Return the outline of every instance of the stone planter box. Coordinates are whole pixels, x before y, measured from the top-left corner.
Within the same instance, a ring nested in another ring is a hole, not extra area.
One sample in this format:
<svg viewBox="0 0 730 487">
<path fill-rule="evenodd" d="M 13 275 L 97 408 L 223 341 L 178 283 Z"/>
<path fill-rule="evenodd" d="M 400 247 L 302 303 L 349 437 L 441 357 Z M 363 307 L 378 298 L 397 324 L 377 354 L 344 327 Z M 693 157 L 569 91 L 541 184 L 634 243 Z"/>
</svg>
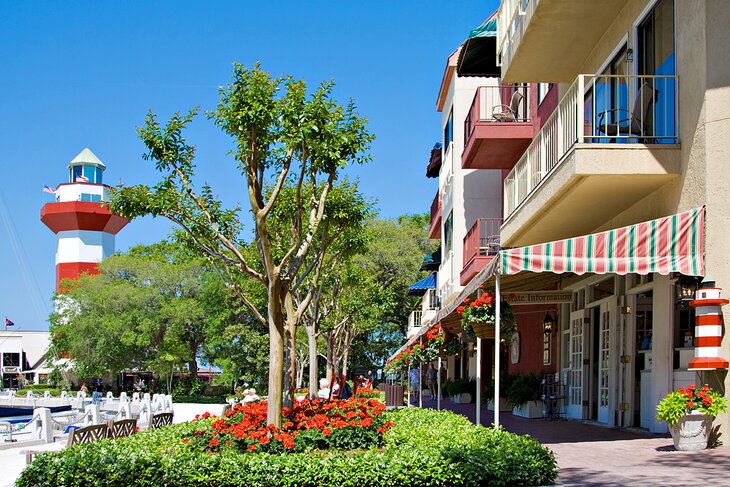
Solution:
<svg viewBox="0 0 730 487">
<path fill-rule="evenodd" d="M 500 409 L 499 407 L 500 412 L 512 412 L 513 408 L 508 404 L 506 398 L 502 397 L 500 397 L 499 401 Z M 495 410 L 494 409 L 494 403 L 491 399 L 487 403 L 487 409 L 491 411 Z"/>
<path fill-rule="evenodd" d="M 541 418 L 543 415 L 543 405 L 542 401 L 528 401 L 528 402 L 515 406 L 512 410 L 513 415 L 516 416 L 531 419 Z"/>
<path fill-rule="evenodd" d="M 670 430 L 674 443 L 675 449 L 679 451 L 694 451 L 706 449 L 710 432 L 712 427 L 713 416 L 701 414 L 698 410 L 693 412 L 682 417 L 679 422 L 670 428 Z"/>
<path fill-rule="evenodd" d="M 468 393 L 460 393 L 462 394 L 455 395 L 450 397 L 451 401 L 455 404 L 468 404 L 472 402 L 472 395 Z"/>
</svg>

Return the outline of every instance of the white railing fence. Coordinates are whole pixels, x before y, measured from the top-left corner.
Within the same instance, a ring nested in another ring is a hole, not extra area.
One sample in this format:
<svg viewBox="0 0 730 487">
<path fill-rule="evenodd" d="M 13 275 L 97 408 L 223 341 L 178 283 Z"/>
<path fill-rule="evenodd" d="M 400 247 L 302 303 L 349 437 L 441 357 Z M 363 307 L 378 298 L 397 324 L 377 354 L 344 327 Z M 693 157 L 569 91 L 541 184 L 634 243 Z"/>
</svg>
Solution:
<svg viewBox="0 0 730 487">
<path fill-rule="evenodd" d="M 556 166 L 560 164 L 575 144 L 630 143 L 657 144 L 678 143 L 677 109 L 678 76 L 579 75 L 568 89 L 553 113 L 544 124 L 504 182 L 504 217 L 511 215 Z"/>
</svg>

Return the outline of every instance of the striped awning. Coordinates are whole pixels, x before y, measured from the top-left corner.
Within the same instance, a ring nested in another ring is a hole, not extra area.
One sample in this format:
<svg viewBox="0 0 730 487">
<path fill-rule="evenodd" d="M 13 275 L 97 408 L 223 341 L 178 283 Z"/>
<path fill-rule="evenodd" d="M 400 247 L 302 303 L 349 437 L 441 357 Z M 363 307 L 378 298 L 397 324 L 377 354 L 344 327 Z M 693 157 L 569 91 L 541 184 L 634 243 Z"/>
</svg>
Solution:
<svg viewBox="0 0 730 487">
<path fill-rule="evenodd" d="M 644 275 L 652 273 L 667 275 L 675 272 L 690 276 L 704 276 L 704 224 L 705 208 L 701 207 L 690 211 L 599 233 L 501 251 L 501 274 L 512 275 L 522 271 L 584 274 L 585 273 L 605 274 L 610 273 L 622 275 L 632 273 Z"/>
</svg>

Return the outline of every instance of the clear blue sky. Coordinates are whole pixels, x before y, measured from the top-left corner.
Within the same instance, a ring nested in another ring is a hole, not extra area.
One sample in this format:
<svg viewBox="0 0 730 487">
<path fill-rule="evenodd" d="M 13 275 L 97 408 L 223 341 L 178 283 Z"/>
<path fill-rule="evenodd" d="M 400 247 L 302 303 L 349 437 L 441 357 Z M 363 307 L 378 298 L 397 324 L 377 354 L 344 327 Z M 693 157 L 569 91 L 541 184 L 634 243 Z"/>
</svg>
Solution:
<svg viewBox="0 0 730 487">
<path fill-rule="evenodd" d="M 269 72 L 291 74 L 313 84 L 332 77 L 336 83 L 335 96 L 343 102 L 352 96 L 377 138 L 372 147 L 373 163 L 350 174 L 360 179 L 362 192 L 377 200 L 381 216 L 390 217 L 405 213 L 427 212 L 437 188 L 435 180 L 424 178 L 429 150 L 441 138 L 440 115 L 435 109 L 435 100 L 448 55 L 498 6 L 498 0 L 482 1 L 314 1 L 222 2 L 0 2 L 0 166 L 3 171 L 0 195 L 18 238 L 18 252 L 12 246 L 12 235 L 0 213 L 0 319 L 7 315 L 21 329 L 46 329 L 55 279 L 55 235 L 39 221 L 39 210 L 52 196 L 41 192 L 44 183 L 54 187 L 67 179 L 66 164 L 86 146 L 106 164 L 105 183 L 153 183 L 158 178 L 151 165 L 141 160 L 143 148 L 135 132 L 149 108 L 164 118 L 176 111 L 195 107 L 212 109 L 217 101 L 217 88 L 229 80 L 233 60 L 249 66 L 258 59 Z M 242 185 L 226 155 L 231 143 L 201 116 L 187 136 L 198 148 L 199 171 L 227 201 L 240 200 Z M 168 234 L 172 226 L 163 219 L 134 220 L 117 237 L 118 252 L 138 243 L 154 243 Z"/>
</svg>

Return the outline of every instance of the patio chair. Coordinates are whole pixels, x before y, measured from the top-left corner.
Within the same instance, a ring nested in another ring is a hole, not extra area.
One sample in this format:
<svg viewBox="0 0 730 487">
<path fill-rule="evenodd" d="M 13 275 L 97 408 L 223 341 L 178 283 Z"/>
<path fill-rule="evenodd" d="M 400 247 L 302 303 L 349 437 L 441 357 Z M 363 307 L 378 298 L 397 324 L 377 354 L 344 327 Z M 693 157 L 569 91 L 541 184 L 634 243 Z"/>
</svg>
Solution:
<svg viewBox="0 0 730 487">
<path fill-rule="evenodd" d="M 77 444 L 90 443 L 107 437 L 107 424 L 96 424 L 70 430 L 68 440 L 65 446 L 70 447 Z M 64 447 L 60 442 L 56 442 L 41 446 L 43 448 L 26 450 L 20 450 L 21 454 L 25 455 L 27 465 L 31 464 L 34 456 L 41 453 L 58 452 Z"/>
<path fill-rule="evenodd" d="M 514 122 L 519 118 L 518 115 L 520 103 L 522 102 L 523 96 L 520 91 L 514 91 L 511 100 L 510 105 L 503 105 L 503 104 L 494 106 L 492 110 L 492 117 L 496 120 L 502 122 Z"/>
<path fill-rule="evenodd" d="M 126 419 L 117 421 L 111 420 L 109 421 L 107 431 L 107 437 L 113 439 L 123 437 L 131 436 L 136 432 L 137 420 L 135 419 Z"/>
<path fill-rule="evenodd" d="M 156 429 L 164 426 L 168 426 L 173 424 L 173 419 L 174 413 L 170 412 L 168 413 L 159 413 L 152 416 L 149 425 L 150 429 Z"/>
<path fill-rule="evenodd" d="M 97 440 L 107 438 L 107 424 L 94 424 L 76 429 L 72 429 L 69 433 L 69 438 L 67 444 L 69 447 L 76 444 L 91 443 Z"/>
<path fill-rule="evenodd" d="M 626 109 L 618 108 L 607 110 L 599 114 L 598 125 L 599 132 L 609 136 L 614 137 L 623 135 L 628 136 L 632 135 L 640 137 L 646 137 L 647 133 L 647 125 L 649 110 L 656 99 L 658 92 L 651 86 L 649 82 L 644 82 L 638 91 L 636 97 L 632 111 L 628 112 Z M 615 123 L 608 123 L 608 114 L 615 114 L 611 117 L 619 118 Z M 619 115 L 622 111 L 625 115 Z M 620 118 L 621 116 L 626 116 L 626 118 Z"/>
</svg>

